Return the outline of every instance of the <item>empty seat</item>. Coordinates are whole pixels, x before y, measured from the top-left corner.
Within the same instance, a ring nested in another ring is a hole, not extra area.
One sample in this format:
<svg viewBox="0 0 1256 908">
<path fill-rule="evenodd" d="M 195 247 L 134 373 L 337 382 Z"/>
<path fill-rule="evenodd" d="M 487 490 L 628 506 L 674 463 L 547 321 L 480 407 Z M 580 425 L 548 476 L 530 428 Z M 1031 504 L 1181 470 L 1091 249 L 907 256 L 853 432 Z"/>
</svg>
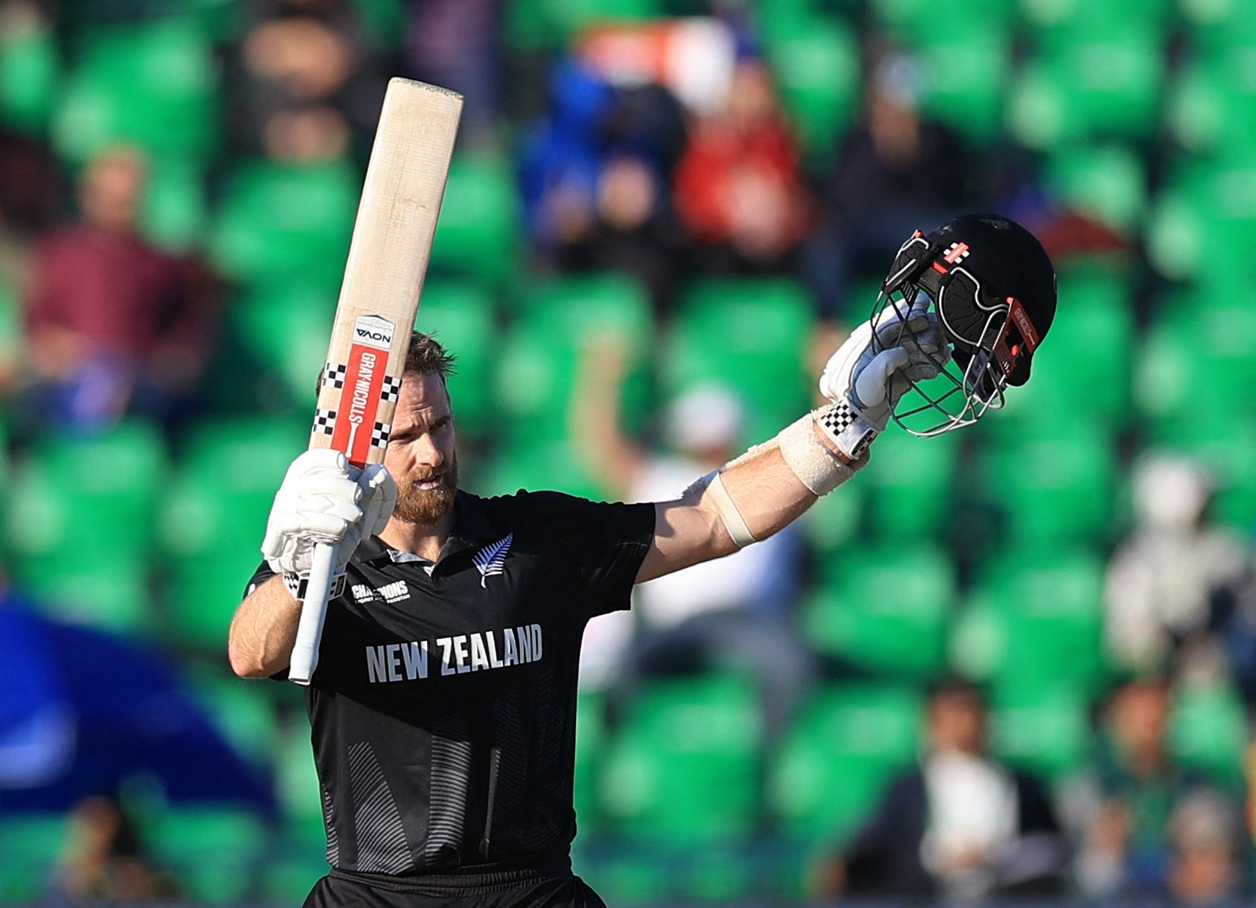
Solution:
<svg viewBox="0 0 1256 908">
<path fill-rule="evenodd" d="M 764 441 L 808 408 L 813 377 L 803 369 L 814 319 L 808 294 L 798 281 L 788 278 L 709 278 L 694 283 L 680 300 L 661 357 L 661 384 L 667 397 L 706 382 L 721 382 L 739 394 L 748 406 L 750 417 L 746 443 Z"/>
<path fill-rule="evenodd" d="M 778 829 L 802 847 L 833 844 L 850 835 L 873 808 L 892 776 L 911 764 L 915 756 L 923 714 L 923 696 L 918 688 L 893 681 L 884 684 L 852 683 L 835 684 L 817 689 L 805 704 L 770 761 L 766 785 L 767 806 Z"/>
<path fill-rule="evenodd" d="M 956 596 L 955 570 L 946 554 L 935 545 L 917 540 L 911 543 L 850 547 L 820 566 L 825 575 L 803 606 L 802 620 L 807 639 L 820 652 L 867 671 L 920 680 L 932 678 L 945 666 L 949 623 Z"/>
<path fill-rule="evenodd" d="M 1102 646 L 1104 561 L 1095 550 L 1084 548 L 1023 548 L 989 558 L 956 624 L 952 639 L 951 661 L 956 670 L 974 678 L 1017 689 L 1038 685 L 1067 687 L 1092 693 L 1105 681 L 1109 672 Z"/>
<path fill-rule="evenodd" d="M 641 688 L 631 703 L 626 716 L 607 743 L 599 786 L 600 806 L 614 832 L 646 842 L 666 842 L 670 844 L 728 842 L 743 839 L 753 831 L 759 809 L 760 729 L 758 694 L 751 680 L 737 675 L 714 673 L 687 678 L 660 678 Z"/>
<path fill-rule="evenodd" d="M 261 159 L 235 162 L 226 176 L 214 223 L 210 227 L 208 244 L 213 263 L 228 276 L 242 284 L 281 283 L 294 280 L 339 286 L 343 275 L 362 184 L 362 175 L 348 160 L 296 165 Z"/>
</svg>

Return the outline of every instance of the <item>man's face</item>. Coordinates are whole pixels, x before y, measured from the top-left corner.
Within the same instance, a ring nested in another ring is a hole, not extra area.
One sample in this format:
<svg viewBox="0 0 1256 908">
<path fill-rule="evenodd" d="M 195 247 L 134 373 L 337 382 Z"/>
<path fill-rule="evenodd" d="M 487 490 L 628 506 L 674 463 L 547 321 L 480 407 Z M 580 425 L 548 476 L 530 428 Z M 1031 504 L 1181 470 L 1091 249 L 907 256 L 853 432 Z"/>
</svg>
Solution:
<svg viewBox="0 0 1256 908">
<path fill-rule="evenodd" d="M 398 499 L 394 517 L 408 523 L 423 525 L 437 522 L 452 510 L 458 483 L 458 474 L 452 408 L 444 382 L 438 374 L 428 373 L 421 375 L 407 374 L 403 380 L 384 462 L 397 484 Z"/>
</svg>

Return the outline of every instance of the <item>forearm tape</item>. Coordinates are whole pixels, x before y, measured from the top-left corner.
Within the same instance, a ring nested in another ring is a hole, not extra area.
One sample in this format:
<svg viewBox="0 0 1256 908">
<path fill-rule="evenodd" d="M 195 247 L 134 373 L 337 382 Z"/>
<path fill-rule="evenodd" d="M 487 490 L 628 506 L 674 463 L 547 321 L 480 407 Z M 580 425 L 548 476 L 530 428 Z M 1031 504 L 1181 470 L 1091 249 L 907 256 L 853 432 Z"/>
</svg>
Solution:
<svg viewBox="0 0 1256 908">
<path fill-rule="evenodd" d="M 758 540 L 749 528 L 739 510 L 724 485 L 719 471 L 711 477 L 706 489 L 727 532 L 739 549 Z"/>
<path fill-rule="evenodd" d="M 844 462 L 820 440 L 816 433 L 818 423 L 824 429 L 823 420 L 832 408 L 821 408 L 805 416 L 788 426 L 779 433 L 776 439 L 783 459 L 801 482 L 818 497 L 827 494 L 854 475 L 855 469 Z"/>
</svg>

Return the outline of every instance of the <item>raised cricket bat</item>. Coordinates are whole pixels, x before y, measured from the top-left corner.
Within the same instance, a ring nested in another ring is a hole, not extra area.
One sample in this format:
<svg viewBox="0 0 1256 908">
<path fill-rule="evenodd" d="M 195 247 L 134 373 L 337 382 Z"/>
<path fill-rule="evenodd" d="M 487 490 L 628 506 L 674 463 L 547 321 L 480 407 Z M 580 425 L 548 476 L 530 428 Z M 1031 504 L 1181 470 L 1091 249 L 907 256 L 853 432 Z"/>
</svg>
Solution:
<svg viewBox="0 0 1256 908">
<path fill-rule="evenodd" d="M 462 107 L 462 96 L 441 87 L 396 77 L 389 81 L 365 177 L 331 335 L 309 446 L 343 451 L 351 464 L 361 467 L 383 460 L 444 191 Z M 316 666 L 336 551 L 333 545 L 319 544 L 315 550 L 290 663 L 289 679 L 308 686 Z"/>
</svg>

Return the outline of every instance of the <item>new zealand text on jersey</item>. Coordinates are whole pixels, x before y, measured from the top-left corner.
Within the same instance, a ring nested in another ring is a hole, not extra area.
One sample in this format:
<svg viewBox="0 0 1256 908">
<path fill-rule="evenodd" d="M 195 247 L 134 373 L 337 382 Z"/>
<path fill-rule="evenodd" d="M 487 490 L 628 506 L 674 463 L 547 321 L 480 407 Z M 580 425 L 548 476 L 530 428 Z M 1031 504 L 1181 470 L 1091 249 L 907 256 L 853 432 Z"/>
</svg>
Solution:
<svg viewBox="0 0 1256 908">
<path fill-rule="evenodd" d="M 543 634 L 540 624 L 524 626 L 426 640 L 369 646 L 365 649 L 369 683 L 381 683 L 427 679 L 431 670 L 443 676 L 508 667 L 538 661 L 543 654 Z M 429 654 L 439 654 L 439 665 L 433 660 L 429 664 Z"/>
</svg>

